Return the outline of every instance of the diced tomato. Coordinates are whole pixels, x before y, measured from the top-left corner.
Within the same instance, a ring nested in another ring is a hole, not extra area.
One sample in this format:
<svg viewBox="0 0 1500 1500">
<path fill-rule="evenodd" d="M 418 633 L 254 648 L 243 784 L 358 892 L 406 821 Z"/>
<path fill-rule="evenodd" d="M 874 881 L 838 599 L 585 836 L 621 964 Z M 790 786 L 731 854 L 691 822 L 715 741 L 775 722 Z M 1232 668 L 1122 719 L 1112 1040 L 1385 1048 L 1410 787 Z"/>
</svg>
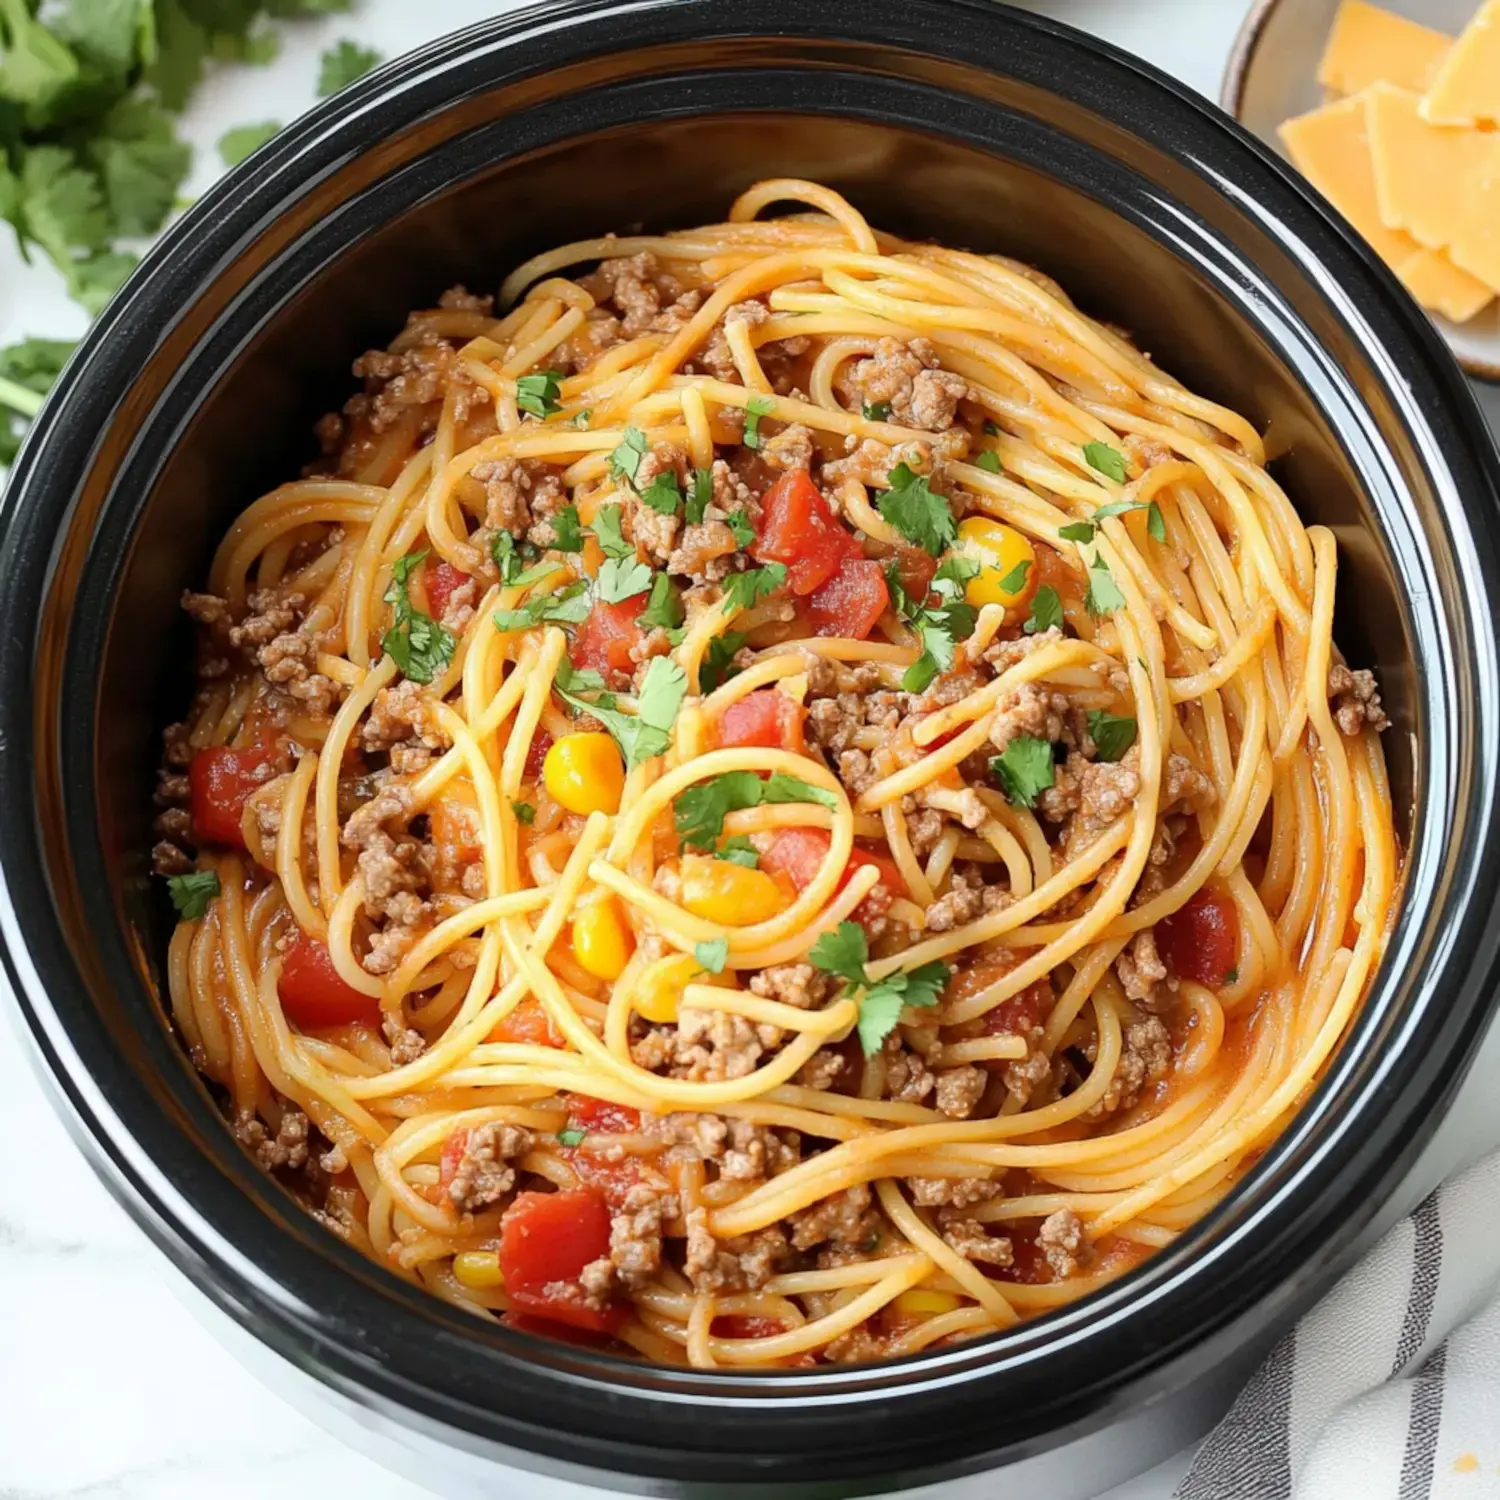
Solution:
<svg viewBox="0 0 1500 1500">
<path fill-rule="evenodd" d="M 457 1174 L 459 1166 L 467 1150 L 470 1133 L 469 1129 L 459 1129 L 452 1132 L 445 1140 L 440 1159 L 440 1185 L 446 1195 L 448 1189 Z"/>
<path fill-rule="evenodd" d="M 1056 999 L 1049 980 L 1043 978 L 996 1006 L 979 1019 L 983 1034 L 988 1036 L 1011 1035 L 1025 1036 L 1045 1021 Z"/>
<path fill-rule="evenodd" d="M 761 858 L 761 868 L 769 873 L 785 875 L 799 892 L 812 882 L 827 855 L 831 842 L 830 834 L 820 829 L 794 828 L 778 831 Z M 860 867 L 873 866 L 880 872 L 880 879 L 851 915 L 855 921 L 865 925 L 885 915 L 895 897 L 908 894 L 895 863 L 887 857 L 855 846 L 851 851 L 846 869 L 837 889 L 841 890 Z"/>
<path fill-rule="evenodd" d="M 498 1022 L 488 1037 L 490 1041 L 562 1048 L 567 1044 L 536 997 L 527 997 Z"/>
<path fill-rule="evenodd" d="M 589 1131 L 615 1133 L 636 1131 L 641 1125 L 641 1115 L 636 1109 L 590 1096 L 571 1093 L 564 1096 L 568 1106 L 570 1125 Z"/>
<path fill-rule="evenodd" d="M 779 1320 L 753 1315 L 731 1314 L 720 1314 L 711 1321 L 711 1332 L 715 1337 L 742 1339 L 770 1337 L 785 1332 L 785 1325 Z"/>
<path fill-rule="evenodd" d="M 1010 1266 L 996 1269 L 989 1273 L 997 1280 L 1025 1285 L 1045 1285 L 1056 1279 L 1033 1230 L 1013 1227 L 1006 1232 L 1012 1246 L 1012 1261 Z"/>
<path fill-rule="evenodd" d="M 551 734 L 539 728 L 534 735 L 528 749 L 523 774 L 526 780 L 536 782 L 541 778 L 546 755 L 555 741 Z"/>
<path fill-rule="evenodd" d="M 537 1336 L 555 1339 L 585 1348 L 607 1349 L 615 1343 L 608 1334 L 571 1326 L 543 1317 L 511 1309 L 501 1314 L 500 1321 L 508 1327 Z"/>
<path fill-rule="evenodd" d="M 645 638 L 636 620 L 646 606 L 650 594 L 643 592 L 615 604 L 597 600 L 578 631 L 571 656 L 575 666 L 618 678 L 629 676 L 633 668 L 630 651 Z"/>
<path fill-rule="evenodd" d="M 860 556 L 860 546 L 850 532 L 844 528 L 804 469 L 786 472 L 764 496 L 757 540 L 749 550 L 760 562 L 780 562 L 788 566 L 788 584 L 794 594 L 809 595 L 832 576 L 846 558 Z"/>
<path fill-rule="evenodd" d="M 1178 977 L 1216 988 L 1225 984 L 1235 967 L 1239 948 L 1238 916 L 1236 907 L 1228 895 L 1211 886 L 1204 886 L 1175 913 L 1156 923 L 1155 934 L 1159 952 Z"/>
<path fill-rule="evenodd" d="M 192 832 L 197 841 L 245 848 L 245 840 L 240 828 L 246 800 L 267 780 L 274 757 L 271 751 L 258 745 L 236 750 L 227 746 L 213 746 L 198 752 L 190 763 L 188 771 L 190 792 Z"/>
<path fill-rule="evenodd" d="M 802 751 L 804 747 L 803 728 L 805 709 L 776 688 L 763 688 L 750 693 L 726 709 L 717 726 L 717 742 L 722 747 L 754 746 Z"/>
<path fill-rule="evenodd" d="M 818 635 L 865 639 L 889 604 L 889 590 L 880 563 L 861 557 L 846 557 L 840 564 L 838 570 L 812 593 L 808 600 L 808 611 L 811 624 Z"/>
<path fill-rule="evenodd" d="M 424 580 L 428 599 L 430 616 L 439 620 L 445 615 L 452 595 L 465 584 L 471 581 L 471 575 L 460 570 L 445 560 L 427 564 L 424 569 Z"/>
<path fill-rule="evenodd" d="M 499 1256 L 506 1292 L 519 1310 L 571 1326 L 603 1333 L 615 1331 L 629 1314 L 622 1306 L 597 1310 L 586 1303 L 578 1280 L 587 1265 L 609 1254 L 611 1212 L 603 1194 L 591 1188 L 568 1191 L 525 1192 L 518 1194 L 502 1218 Z"/>
<path fill-rule="evenodd" d="M 378 1024 L 381 1014 L 379 997 L 367 995 L 347 984 L 335 968 L 330 952 L 324 943 L 302 933 L 285 951 L 277 989 L 287 1020 L 306 1030 L 363 1022 L 372 1025 Z"/>
</svg>

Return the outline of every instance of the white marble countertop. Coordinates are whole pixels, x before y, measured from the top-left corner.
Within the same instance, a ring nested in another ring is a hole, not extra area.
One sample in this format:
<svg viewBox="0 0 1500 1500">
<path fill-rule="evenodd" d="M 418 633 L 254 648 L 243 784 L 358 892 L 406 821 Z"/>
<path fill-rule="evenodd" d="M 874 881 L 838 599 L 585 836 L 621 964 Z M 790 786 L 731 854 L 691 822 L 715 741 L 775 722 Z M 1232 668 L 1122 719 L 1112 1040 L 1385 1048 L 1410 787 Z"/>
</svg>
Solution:
<svg viewBox="0 0 1500 1500">
<path fill-rule="evenodd" d="M 354 1454 L 245 1372 L 199 1323 L 174 1288 L 175 1275 L 97 1183 L 55 1118 L 9 1028 L 0 1023 L 0 1136 L 14 1145 L 0 1157 L 0 1500 L 87 1497 L 99 1500 L 313 1500 L 357 1494 L 364 1500 L 420 1500 L 429 1493 Z M 251 120 L 288 119 L 312 103 L 317 54 L 331 41 L 348 34 L 391 55 L 509 6 L 494 0 L 361 0 L 354 16 L 288 27 L 285 51 L 269 70 L 230 69 L 215 76 L 196 99 L 187 125 L 200 157 L 187 193 L 202 191 L 217 173 L 213 143 L 225 128 Z M 1025 6 L 1094 32 L 1146 57 L 1213 96 L 1247 0 L 1021 0 Z M 0 345 L 24 334 L 72 337 L 85 323 L 49 266 L 23 266 L 7 233 L 0 229 Z M 1500 1140 L 1500 1105 L 1475 1080 L 1494 1076 L 1494 1041 L 1427 1159 L 1429 1182 Z M 1113 1494 L 1110 1500 L 1164 1500 L 1185 1464 L 1180 1459 Z M 1500 391 L 1482 394 L 1493 421 L 1500 417 Z"/>
</svg>

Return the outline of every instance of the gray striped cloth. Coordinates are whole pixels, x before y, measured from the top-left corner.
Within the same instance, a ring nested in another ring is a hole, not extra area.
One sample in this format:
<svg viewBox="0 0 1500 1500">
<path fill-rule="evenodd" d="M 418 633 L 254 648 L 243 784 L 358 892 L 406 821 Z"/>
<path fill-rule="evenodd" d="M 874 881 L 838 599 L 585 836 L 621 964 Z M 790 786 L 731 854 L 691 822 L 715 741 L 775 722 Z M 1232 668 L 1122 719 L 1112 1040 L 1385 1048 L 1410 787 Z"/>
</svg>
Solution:
<svg viewBox="0 0 1500 1500">
<path fill-rule="evenodd" d="M 1215 1432 L 1204 1442 L 1174 1500 L 1486 1500 L 1500 1493 L 1500 1160 L 1497 1153 L 1441 1186 L 1401 1223 L 1279 1344 Z"/>
</svg>

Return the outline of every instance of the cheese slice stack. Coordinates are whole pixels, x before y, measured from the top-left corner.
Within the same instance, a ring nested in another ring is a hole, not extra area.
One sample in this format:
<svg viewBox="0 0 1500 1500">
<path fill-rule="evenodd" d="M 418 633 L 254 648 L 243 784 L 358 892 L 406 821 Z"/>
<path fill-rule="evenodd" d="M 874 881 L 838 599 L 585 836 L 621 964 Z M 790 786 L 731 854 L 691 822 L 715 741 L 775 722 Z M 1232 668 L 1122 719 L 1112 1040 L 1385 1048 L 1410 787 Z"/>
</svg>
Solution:
<svg viewBox="0 0 1500 1500">
<path fill-rule="evenodd" d="M 1346 97 L 1283 124 L 1280 134 L 1294 163 L 1370 243 L 1423 306 L 1456 322 L 1466 322 L 1491 305 L 1500 289 L 1500 99 L 1500 0 L 1487 0 L 1458 40 L 1359 0 L 1343 0 L 1317 73 L 1322 85 Z"/>
</svg>

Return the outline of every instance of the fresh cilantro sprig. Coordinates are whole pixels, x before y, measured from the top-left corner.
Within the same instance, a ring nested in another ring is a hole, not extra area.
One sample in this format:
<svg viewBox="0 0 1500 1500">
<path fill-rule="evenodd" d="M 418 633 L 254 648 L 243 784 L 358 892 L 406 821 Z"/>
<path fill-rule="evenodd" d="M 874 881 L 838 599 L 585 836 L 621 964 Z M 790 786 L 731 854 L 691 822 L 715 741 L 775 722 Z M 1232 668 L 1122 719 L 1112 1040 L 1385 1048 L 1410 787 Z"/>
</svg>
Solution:
<svg viewBox="0 0 1500 1500">
<path fill-rule="evenodd" d="M 935 678 L 953 668 L 957 643 L 970 637 L 975 627 L 978 612 L 964 600 L 965 586 L 980 573 L 980 563 L 955 553 L 939 564 L 928 593 L 940 596 L 938 605 L 913 598 L 900 582 L 899 571 L 893 563 L 887 567 L 887 587 L 896 610 L 910 625 L 922 643 L 923 653 L 901 678 L 904 692 L 923 693 Z"/>
<path fill-rule="evenodd" d="M 653 588 L 653 572 L 649 565 L 632 558 L 608 558 L 601 567 L 595 582 L 596 596 L 606 604 L 617 604 Z"/>
<path fill-rule="evenodd" d="M 733 659 L 746 642 L 747 636 L 745 632 L 728 631 L 710 639 L 699 669 L 700 684 L 704 692 L 711 692 L 738 673 L 739 669 L 735 667 Z"/>
<path fill-rule="evenodd" d="M 743 437 L 744 445 L 753 450 L 761 448 L 763 440 L 760 431 L 760 420 L 774 412 L 775 403 L 773 398 L 765 395 L 752 396 L 747 402 Z"/>
<path fill-rule="evenodd" d="M 663 628 L 673 631 L 682 625 L 684 618 L 684 609 L 680 594 L 666 573 L 660 572 L 654 575 L 646 607 L 638 617 L 638 624 L 644 629 Z"/>
<path fill-rule="evenodd" d="M 707 508 L 712 501 L 712 473 L 710 469 L 701 468 L 694 471 L 691 488 L 685 498 L 684 518 L 687 524 L 697 524 L 702 522 Z"/>
<path fill-rule="evenodd" d="M 957 524 L 947 499 L 932 492 L 927 476 L 915 473 L 906 463 L 900 463 L 888 475 L 889 488 L 877 498 L 877 507 L 883 518 L 910 541 L 936 557 L 957 540 Z"/>
<path fill-rule="evenodd" d="M 1120 761 L 1136 741 L 1138 730 L 1137 720 L 1133 717 L 1114 715 L 1103 711 L 1089 710 L 1086 717 L 1089 734 L 1095 744 L 1098 760 L 1114 763 Z"/>
<path fill-rule="evenodd" d="M 612 478 L 627 480 L 633 488 L 641 461 L 649 450 L 649 443 L 643 431 L 633 426 L 627 426 L 624 430 L 621 443 L 611 452 L 609 459 L 609 472 Z"/>
<path fill-rule="evenodd" d="M 748 610 L 758 601 L 773 594 L 786 583 L 787 567 L 780 563 L 772 563 L 762 567 L 728 575 L 723 581 L 723 596 L 726 606 L 736 612 Z"/>
<path fill-rule="evenodd" d="M 1028 809 L 1034 806 L 1038 795 L 1055 784 L 1054 760 L 1052 746 L 1047 740 L 1032 736 L 1021 735 L 1013 737 L 1002 752 L 990 760 L 990 770 L 1012 804 Z"/>
<path fill-rule="evenodd" d="M 668 657 L 652 658 L 636 700 L 637 710 L 633 716 L 618 709 L 614 695 L 600 690 L 602 684 L 596 673 L 581 673 L 565 659 L 560 665 L 553 685 L 566 702 L 598 719 L 617 742 L 631 768 L 665 752 L 670 744 L 670 735 L 686 691 L 686 676 L 681 667 Z M 582 695 L 589 690 L 596 694 L 592 698 Z"/>
<path fill-rule="evenodd" d="M 846 919 L 834 931 L 822 933 L 808 955 L 813 966 L 842 980 L 858 1004 L 857 1032 L 864 1055 L 871 1056 L 879 1051 L 886 1037 L 894 1030 L 905 1007 L 928 1008 L 935 1005 L 951 978 L 951 971 L 942 961 L 933 961 L 909 971 L 900 971 L 872 984 L 866 969 L 869 959 L 868 940 L 863 928 L 857 923 Z"/>
<path fill-rule="evenodd" d="M 331 96 L 366 74 L 383 61 L 383 56 L 378 50 L 362 47 L 346 37 L 321 54 L 317 93 L 320 98 Z"/>
<path fill-rule="evenodd" d="M 409 596 L 410 573 L 427 557 L 429 548 L 405 555 L 393 563 L 391 583 L 383 599 L 393 606 L 393 623 L 382 639 L 382 650 L 392 658 L 405 677 L 420 684 L 428 684 L 443 672 L 452 661 L 456 644 L 454 636 L 444 626 L 413 606 Z"/>
<path fill-rule="evenodd" d="M 751 545 L 756 539 L 756 531 L 746 509 L 740 508 L 729 515 L 727 521 L 738 547 L 742 549 Z"/>
<path fill-rule="evenodd" d="M 624 537 L 622 527 L 623 511 L 617 503 L 600 506 L 589 527 L 607 558 L 635 557 L 635 544 Z"/>
<path fill-rule="evenodd" d="M 1023 626 L 1023 633 L 1030 635 L 1042 633 L 1054 628 L 1061 628 L 1064 623 L 1064 613 L 1060 596 L 1055 588 L 1049 585 L 1041 585 L 1033 597 L 1030 614 Z"/>
<path fill-rule="evenodd" d="M 167 881 L 168 891 L 173 904 L 180 916 L 186 920 L 197 920 L 204 916 L 211 901 L 219 896 L 221 887 L 217 872 L 207 869 L 169 877 Z"/>
<path fill-rule="evenodd" d="M 524 587 L 536 582 L 559 570 L 561 564 L 546 561 L 536 562 L 541 553 L 533 544 L 524 541 L 518 544 L 512 533 L 498 529 L 491 538 L 490 555 L 500 572 L 502 583 L 512 587 Z"/>
<path fill-rule="evenodd" d="M 0 467 L 7 467 L 14 459 L 24 427 L 40 410 L 45 395 L 75 346 L 68 342 L 31 338 L 0 350 Z"/>
<path fill-rule="evenodd" d="M 577 554 L 583 550 L 584 541 L 578 512 L 575 505 L 568 504 L 561 507 L 552 517 L 552 523 L 554 534 L 553 548 L 558 551 Z"/>
<path fill-rule="evenodd" d="M 674 516 L 683 505 L 683 493 L 674 470 L 664 469 L 654 477 L 648 486 L 639 492 L 642 503 L 663 514 Z"/>
<path fill-rule="evenodd" d="M 832 810 L 838 806 L 837 797 L 824 789 L 779 771 L 764 782 L 756 772 L 746 770 L 726 772 L 688 787 L 674 799 L 674 818 L 679 840 L 688 847 L 713 851 L 722 833 L 724 820 L 729 813 L 766 804 L 797 803 L 815 803 Z"/>
<path fill-rule="evenodd" d="M 1166 542 L 1165 520 L 1155 500 L 1148 503 L 1136 501 L 1121 501 L 1109 503 L 1097 509 L 1090 520 L 1071 523 L 1059 528 L 1059 536 L 1063 539 L 1085 544 L 1092 542 L 1099 522 L 1110 517 L 1141 511 L 1147 511 L 1147 529 L 1150 536 L 1158 542 Z"/>
<path fill-rule="evenodd" d="M 580 624 L 587 616 L 591 606 L 586 582 L 577 580 L 554 592 L 533 597 L 518 608 L 496 611 L 493 615 L 494 625 L 502 632 L 518 632 L 533 628 L 543 623 Z"/>
<path fill-rule="evenodd" d="M 1092 616 L 1101 617 L 1126 607 L 1126 599 L 1116 583 L 1106 560 L 1101 553 L 1097 553 L 1088 566 L 1088 586 L 1085 599 L 1085 608 Z"/>
<path fill-rule="evenodd" d="M 1091 442 L 1083 446 L 1083 455 L 1087 464 L 1097 472 L 1117 483 L 1125 483 L 1127 476 L 1127 464 L 1124 455 L 1110 445 L 1100 442 Z"/>
</svg>

